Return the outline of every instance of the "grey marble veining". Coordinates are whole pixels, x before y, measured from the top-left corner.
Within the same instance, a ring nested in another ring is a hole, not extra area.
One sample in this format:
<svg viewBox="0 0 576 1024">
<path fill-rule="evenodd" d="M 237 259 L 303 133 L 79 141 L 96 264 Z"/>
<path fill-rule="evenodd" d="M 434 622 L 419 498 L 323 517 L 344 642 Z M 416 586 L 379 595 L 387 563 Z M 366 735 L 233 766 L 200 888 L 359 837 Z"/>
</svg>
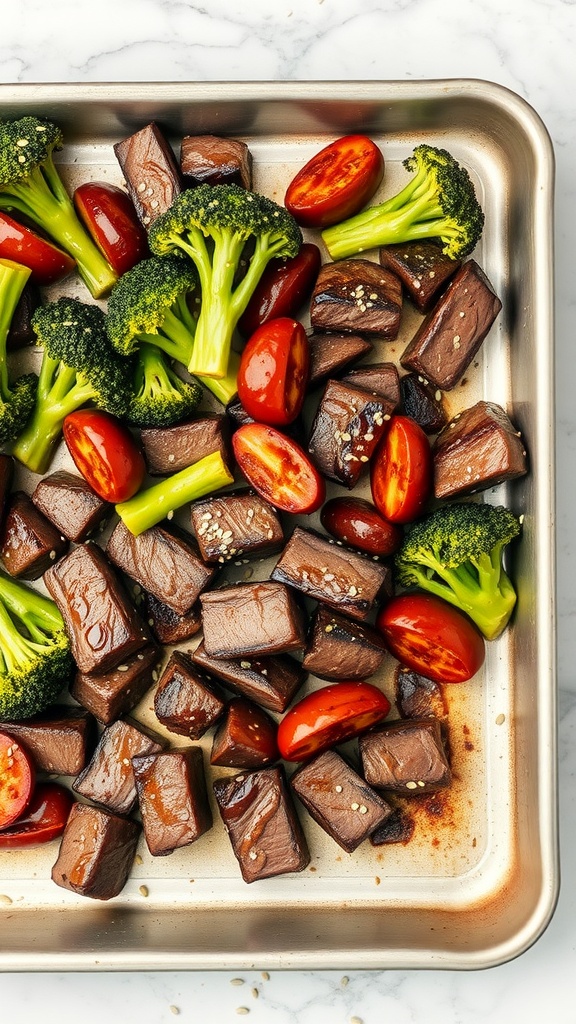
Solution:
<svg viewBox="0 0 576 1024">
<path fill-rule="evenodd" d="M 486 972 L 273 972 L 269 978 L 258 972 L 238 972 L 239 985 L 229 973 L 0 976 L 1 1020 L 16 1024 L 114 1021 L 124 1024 L 157 1024 L 178 1019 L 196 1024 L 228 1024 L 243 1018 L 255 1024 L 506 1024 L 513 1018 L 529 1024 L 552 1018 L 556 1024 L 574 1024 L 574 967 L 576 963 L 576 899 L 572 881 L 576 874 L 576 585 L 576 331 L 573 241 L 576 236 L 576 6 L 573 0 L 203 0 L 52 0 L 20 0 L 11 7 L 4 0 L 0 38 L 0 82 L 93 81 L 399 79 L 466 77 L 490 79 L 510 88 L 532 103 L 550 130 L 557 158 L 556 238 L 558 594 L 560 713 L 559 733 L 561 830 L 563 885 L 558 910 L 541 940 L 517 960 Z"/>
</svg>

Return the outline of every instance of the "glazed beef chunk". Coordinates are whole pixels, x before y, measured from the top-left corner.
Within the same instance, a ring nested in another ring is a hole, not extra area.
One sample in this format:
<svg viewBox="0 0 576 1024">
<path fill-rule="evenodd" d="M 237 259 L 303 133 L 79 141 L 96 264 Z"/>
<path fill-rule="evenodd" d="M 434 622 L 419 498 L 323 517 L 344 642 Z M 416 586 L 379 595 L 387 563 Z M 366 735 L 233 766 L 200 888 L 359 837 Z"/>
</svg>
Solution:
<svg viewBox="0 0 576 1024">
<path fill-rule="evenodd" d="M 437 437 L 433 449 L 434 494 L 436 498 L 450 498 L 479 491 L 499 483 L 522 476 L 527 472 L 527 457 L 522 438 L 504 410 L 494 403 L 480 401 L 454 418 Z"/>
<path fill-rule="evenodd" d="M 302 664 L 306 670 L 323 679 L 336 681 L 341 680 L 364 680 L 379 670 L 385 656 L 386 647 L 382 636 L 373 628 L 364 623 L 357 622 L 319 604 L 314 616 Z"/>
<path fill-rule="evenodd" d="M 207 455 L 219 451 L 225 463 L 229 465 L 231 461 L 229 437 L 230 433 L 226 415 L 207 415 L 182 422 L 167 428 L 149 428 L 141 430 L 141 439 L 149 472 L 154 475 L 169 475 L 196 463 Z"/>
<path fill-rule="evenodd" d="M 271 574 L 271 578 L 290 585 L 310 597 L 355 619 L 366 619 L 379 598 L 392 592 L 391 568 L 383 564 L 374 562 L 357 553 L 332 543 L 315 532 L 296 527 Z"/>
<path fill-rule="evenodd" d="M 267 656 L 303 648 L 305 644 L 305 627 L 303 614 L 292 592 L 283 582 L 269 581 L 235 585 L 203 593 L 201 599 L 205 649 L 211 657 L 224 658 L 257 655 Z"/>
<path fill-rule="evenodd" d="M 424 718 L 391 722 L 360 737 L 359 744 L 364 776 L 369 784 L 377 788 L 397 792 L 407 797 L 435 791 L 451 784 L 451 772 L 443 745 L 440 723 L 436 719 Z"/>
<path fill-rule="evenodd" d="M 308 385 L 310 389 L 317 386 L 321 382 L 336 375 L 350 365 L 369 353 L 373 347 L 370 340 L 359 334 L 350 334 L 334 332 L 322 333 L 313 332 L 309 337 L 310 363 Z"/>
<path fill-rule="evenodd" d="M 350 488 L 355 486 L 366 467 L 380 439 L 383 435 L 394 410 L 394 404 L 386 399 L 335 380 L 329 380 L 325 387 L 311 430 L 308 447 L 313 461 L 323 475 Z"/>
<path fill-rule="evenodd" d="M 437 434 L 446 424 L 448 418 L 443 403 L 442 392 L 438 389 L 433 388 L 419 373 L 407 373 L 401 378 L 400 386 L 402 406 L 404 414 L 414 419 L 427 434 Z"/>
<path fill-rule="evenodd" d="M 346 852 L 351 853 L 379 826 L 392 814 L 392 809 L 336 751 L 328 750 L 297 769 L 290 781 L 291 786 L 312 817 Z"/>
<path fill-rule="evenodd" d="M 129 137 L 114 145 L 114 151 L 124 175 L 129 194 L 139 218 L 144 226 L 148 227 L 159 215 L 167 211 L 181 190 L 179 169 L 171 147 L 157 124 L 152 122 Z"/>
<path fill-rule="evenodd" d="M 417 309 L 423 313 L 428 312 L 442 289 L 459 268 L 461 261 L 451 259 L 444 255 L 440 246 L 433 241 L 409 242 L 401 244 L 384 246 L 380 250 L 379 256 L 381 265 L 397 275 L 410 299 Z"/>
<path fill-rule="evenodd" d="M 258 705 L 242 697 L 235 697 L 226 707 L 223 719 L 219 723 L 214 734 L 210 762 L 213 765 L 236 768 L 258 768 L 277 760 L 279 756 L 276 741 L 277 726 L 271 717 Z"/>
<path fill-rule="evenodd" d="M 380 335 L 388 339 L 394 339 L 398 333 L 402 309 L 402 293 L 399 279 L 387 270 L 370 261 L 363 259 L 345 259 L 322 266 L 312 295 L 310 311 L 312 327 L 316 330 L 346 331 Z"/>
<path fill-rule="evenodd" d="M 36 507 L 24 492 L 16 491 L 9 499 L 3 525 L 0 534 L 0 557 L 5 570 L 12 576 L 25 580 L 36 580 L 67 550 L 68 542 L 60 532 Z"/>
<path fill-rule="evenodd" d="M 498 314 L 502 305 L 485 274 L 474 260 L 467 260 L 459 269 L 402 354 L 401 363 L 406 369 L 415 371 L 440 390 L 450 390 L 456 385 L 475 356 Z"/>
<path fill-rule="evenodd" d="M 92 752 L 96 739 L 95 719 L 85 710 L 67 705 L 52 705 L 47 711 L 26 720 L 3 723 L 2 728 L 10 735 L 19 740 L 31 755 L 37 768 L 43 771 L 62 775 L 75 776 L 83 770 Z"/>
<path fill-rule="evenodd" d="M 347 371 L 341 378 L 342 383 L 349 385 L 385 399 L 391 403 L 394 411 L 400 405 L 400 383 L 398 371 L 394 363 L 388 362 L 365 364 Z"/>
<path fill-rule="evenodd" d="M 201 613 L 199 603 L 194 604 L 190 610 L 182 615 L 178 614 L 172 608 L 144 589 L 143 596 L 143 601 L 147 623 L 158 642 L 167 645 L 177 644 L 189 639 L 201 630 Z"/>
<path fill-rule="evenodd" d="M 225 703 L 218 687 L 203 676 L 187 654 L 180 651 L 174 651 L 161 675 L 154 698 L 154 707 L 157 718 L 169 731 L 196 739 L 200 738 L 220 717 L 224 711 Z"/>
<path fill-rule="evenodd" d="M 208 135 L 201 136 L 185 136 L 181 141 L 180 168 L 185 186 L 193 186 L 203 184 L 236 184 L 250 190 L 252 186 L 252 157 L 247 145 L 239 140 Z"/>
<path fill-rule="evenodd" d="M 57 885 L 84 896 L 102 900 L 109 900 L 120 893 L 127 881 L 132 868 L 141 826 L 134 821 L 86 804 L 76 803 L 72 807 L 62 839 L 57 860 L 52 870 L 52 879 Z"/>
<path fill-rule="evenodd" d="M 212 816 L 207 795 L 202 752 L 199 747 L 190 747 L 184 750 L 172 750 L 161 753 L 133 757 L 132 762 L 146 842 L 152 856 L 163 856 L 194 842 L 212 826 Z"/>
<path fill-rule="evenodd" d="M 73 656 L 81 673 L 106 672 L 120 664 L 151 641 L 149 634 L 116 574 L 101 549 L 90 541 L 72 550 L 45 574 L 43 581 L 62 614 L 71 642 Z"/>
<path fill-rule="evenodd" d="M 180 615 L 186 614 L 197 601 L 200 593 L 212 580 L 215 570 L 205 565 L 199 555 L 196 543 L 191 536 L 186 536 L 183 531 L 169 530 L 161 525 L 152 527 L 135 537 L 120 520 L 106 544 L 106 554 L 115 565 L 149 592 Z"/>
<path fill-rule="evenodd" d="M 80 705 L 92 712 L 99 721 L 105 724 L 109 724 L 131 710 L 158 678 L 158 666 L 161 659 L 161 654 L 156 646 L 148 645 L 108 672 L 90 674 L 77 672 L 72 684 L 70 692 Z"/>
<path fill-rule="evenodd" d="M 271 767 L 216 780 L 213 785 L 216 800 L 244 881 L 248 883 L 264 878 L 303 870 L 309 862 L 310 857 L 306 841 L 281 767 Z"/>
<path fill-rule="evenodd" d="M 110 511 L 111 506 L 100 498 L 80 475 L 61 470 L 53 473 L 39 481 L 31 497 L 34 504 L 55 526 L 65 537 L 74 542 L 79 543 L 87 539 L 103 522 Z"/>
<path fill-rule="evenodd" d="M 78 794 L 119 814 L 128 814 L 134 807 L 137 797 L 131 761 L 132 756 L 159 752 L 165 745 L 165 740 L 132 719 L 127 718 L 118 720 L 106 728 L 102 734 L 90 762 L 75 780 L 73 788 Z"/>
<path fill-rule="evenodd" d="M 289 655 L 282 654 L 268 657 L 230 658 L 210 657 L 202 640 L 193 653 L 193 661 L 211 675 L 224 682 L 227 688 L 251 699 L 264 708 L 280 713 L 284 712 L 297 692 L 306 680 L 307 674 L 299 661 Z"/>
<path fill-rule="evenodd" d="M 208 564 L 221 564 L 242 556 L 248 558 L 266 555 L 278 550 L 284 544 L 284 534 L 278 514 L 274 507 L 251 490 L 243 490 L 221 496 L 217 495 L 193 503 L 191 510 L 192 525 L 196 536 L 202 558 Z"/>
</svg>

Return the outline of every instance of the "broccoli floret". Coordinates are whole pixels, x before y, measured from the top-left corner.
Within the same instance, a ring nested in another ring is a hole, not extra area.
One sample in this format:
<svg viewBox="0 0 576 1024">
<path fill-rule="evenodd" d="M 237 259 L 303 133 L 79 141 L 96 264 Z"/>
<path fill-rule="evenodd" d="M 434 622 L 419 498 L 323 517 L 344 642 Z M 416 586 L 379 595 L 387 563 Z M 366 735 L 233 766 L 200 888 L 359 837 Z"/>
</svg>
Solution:
<svg viewBox="0 0 576 1024">
<path fill-rule="evenodd" d="M 463 258 L 472 252 L 482 233 L 484 217 L 468 173 L 448 151 L 420 144 L 404 162 L 404 167 L 413 174 L 412 179 L 396 196 L 325 230 L 321 235 L 332 259 L 341 259 L 379 246 L 437 238 L 442 244 L 442 251 L 451 259 Z"/>
<path fill-rule="evenodd" d="M 9 379 L 7 353 L 7 340 L 13 315 L 25 285 L 30 275 L 28 268 L 10 260 L 0 259 L 0 445 L 13 440 L 25 426 L 34 405 L 38 378 L 32 373 L 21 376 L 11 383 Z"/>
<path fill-rule="evenodd" d="M 133 497 L 115 506 L 117 513 L 133 535 L 138 535 L 166 518 L 171 519 L 174 511 L 191 502 L 233 483 L 233 477 L 225 463 L 220 452 L 216 450 L 195 463 L 177 472 L 146 489 L 141 490 Z"/>
<path fill-rule="evenodd" d="M 161 351 L 153 345 L 142 343 L 139 349 L 133 385 L 133 393 L 127 409 L 127 418 L 133 425 L 141 427 L 167 427 L 194 413 L 202 398 L 202 389 L 195 381 L 185 382 L 174 371 Z"/>
<path fill-rule="evenodd" d="M 73 670 L 71 648 L 60 612 L 53 601 L 18 581 L 0 575 L 0 721 L 16 720 L 30 717 L 42 711 L 57 699 L 59 694 L 69 681 Z"/>
<path fill-rule="evenodd" d="M 507 507 L 473 503 L 454 503 L 440 507 L 413 525 L 395 558 L 398 582 L 404 586 L 416 585 L 444 599 L 464 611 L 476 624 L 487 639 L 495 639 L 506 626 L 516 602 L 515 590 L 503 567 L 503 549 L 520 531 L 520 522 Z"/>
<path fill-rule="evenodd" d="M 38 345 L 44 347 L 35 406 L 29 421 L 14 443 L 13 455 L 30 470 L 39 473 L 46 472 L 61 436 L 63 421 L 67 415 L 90 402 L 117 416 L 123 416 L 127 407 L 131 384 L 131 360 L 121 358 L 111 347 L 105 329 L 105 314 L 98 306 L 64 297 L 36 309 L 32 319 Z"/>
<path fill-rule="evenodd" d="M 196 321 L 188 304 L 189 298 L 193 298 L 197 283 L 197 275 L 193 265 L 189 261 L 174 257 L 161 258 L 156 256 L 142 261 L 124 274 L 113 288 L 108 301 L 106 328 L 111 343 L 118 352 L 124 355 L 134 353 L 142 342 L 153 344 L 163 351 L 169 358 L 174 359 L 187 366 L 191 358 L 196 328 Z"/>
<path fill-rule="evenodd" d="M 80 222 L 54 162 L 53 152 L 62 147 L 63 138 L 61 129 L 50 121 L 31 116 L 26 116 L 17 120 L 0 122 L 0 209 L 17 211 L 34 221 L 52 239 L 75 259 L 80 274 L 94 297 L 105 295 L 118 278 Z"/>
<path fill-rule="evenodd" d="M 198 270 L 201 292 L 201 304 L 192 356 L 188 363 L 189 372 L 201 376 L 226 377 L 233 332 L 266 266 L 273 257 L 293 257 L 298 253 L 302 240 L 300 229 L 291 214 L 272 200 L 233 184 L 212 186 L 205 184 L 183 191 L 174 201 L 170 209 L 156 219 L 149 229 L 149 242 L 152 252 L 160 256 L 171 254 L 184 255 L 192 260 Z"/>
</svg>

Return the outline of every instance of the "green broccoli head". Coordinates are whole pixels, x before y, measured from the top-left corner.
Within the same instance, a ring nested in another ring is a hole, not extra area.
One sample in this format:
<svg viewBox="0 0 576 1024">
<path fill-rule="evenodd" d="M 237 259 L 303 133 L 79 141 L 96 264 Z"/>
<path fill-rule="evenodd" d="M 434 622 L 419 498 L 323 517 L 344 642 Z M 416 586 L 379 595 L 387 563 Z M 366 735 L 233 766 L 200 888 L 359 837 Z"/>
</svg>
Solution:
<svg viewBox="0 0 576 1024">
<path fill-rule="evenodd" d="M 504 548 L 520 531 L 520 521 L 507 507 L 468 502 L 447 504 L 438 508 L 411 527 L 395 559 L 398 583 L 407 587 L 415 585 L 445 599 L 469 615 L 487 639 L 494 639 L 501 633 L 508 621 L 516 602 L 515 590 L 503 567 Z"/>
<path fill-rule="evenodd" d="M 161 351 L 153 345 L 142 343 L 139 348 L 131 398 L 126 415 L 130 423 L 141 428 L 161 428 L 168 427 L 191 415 L 195 412 L 202 398 L 202 388 L 194 381 L 186 382 L 176 374 Z"/>
<path fill-rule="evenodd" d="M 65 630 L 62 617 L 53 601 L 20 582 L 0 575 L 0 721 L 25 719 L 39 713 L 55 701 L 70 680 L 74 668 L 70 642 Z"/>
<path fill-rule="evenodd" d="M 293 257 L 298 253 L 302 240 L 300 229 L 289 212 L 268 198 L 233 184 L 225 185 L 203 185 L 185 191 L 178 195 L 169 210 L 155 220 L 149 231 L 149 242 L 152 252 L 160 256 L 179 254 L 188 257 L 197 268 L 201 291 L 201 304 L 192 356 L 188 363 L 189 371 L 200 376 L 221 378 L 226 376 L 233 334 L 237 324 L 269 261 L 275 257 Z"/>
<path fill-rule="evenodd" d="M 80 222 L 54 162 L 54 151 L 63 145 L 62 130 L 51 122 L 30 115 L 13 121 L 0 121 L 0 209 L 15 210 L 29 218 L 76 260 L 79 272 L 93 296 L 97 297 L 107 294 L 116 279 L 116 275 Z"/>
<path fill-rule="evenodd" d="M 10 386 L 9 392 L 0 396 L 0 444 L 5 444 L 15 439 L 24 429 L 33 411 L 36 399 L 38 380 L 35 374 L 31 373 L 20 376 Z"/>
<path fill-rule="evenodd" d="M 35 405 L 32 416 L 14 444 L 13 455 L 33 472 L 45 473 L 61 435 L 63 422 L 67 415 L 90 402 L 114 415 L 121 416 L 125 413 L 131 392 L 132 370 L 131 361 L 120 357 L 111 347 L 105 329 L 105 313 L 98 307 L 73 298 L 64 297 L 36 309 L 32 320 L 38 343 L 44 350 L 40 371 Z"/>
<path fill-rule="evenodd" d="M 484 216 L 468 173 L 447 150 L 423 144 L 416 147 L 411 156 L 404 161 L 404 167 L 413 174 L 411 180 L 396 196 L 325 230 L 321 235 L 332 259 L 340 259 L 380 246 L 429 239 L 440 240 L 443 252 L 451 259 L 462 259 L 473 251 L 483 231 Z"/>
</svg>

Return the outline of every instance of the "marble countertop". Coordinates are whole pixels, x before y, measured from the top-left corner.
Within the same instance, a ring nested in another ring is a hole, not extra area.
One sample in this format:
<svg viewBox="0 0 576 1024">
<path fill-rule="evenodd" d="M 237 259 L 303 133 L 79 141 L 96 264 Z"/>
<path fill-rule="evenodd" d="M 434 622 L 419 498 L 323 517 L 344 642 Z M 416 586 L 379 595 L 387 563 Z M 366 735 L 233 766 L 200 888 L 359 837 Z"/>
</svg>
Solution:
<svg viewBox="0 0 576 1024">
<path fill-rule="evenodd" d="M 512 1018 L 535 1024 L 553 1013 L 555 1024 L 572 1024 L 576 1020 L 573 989 L 576 960 L 576 799 L 573 781 L 576 771 L 576 588 L 576 546 L 571 542 L 576 526 L 575 451 L 576 443 L 573 256 L 571 243 L 576 234 L 575 170 L 576 166 L 576 4 L 571 0 L 249 0 L 100 0 L 97 5 L 87 0 L 20 0 L 11 13 L 3 9 L 0 54 L 0 82 L 163 81 L 479 78 L 501 83 L 529 101 L 547 125 L 555 147 L 557 163 L 556 224 L 558 626 L 560 809 L 563 887 L 556 913 L 542 937 L 518 959 L 483 972 L 395 971 L 226 972 L 0 975 L 1 1019 L 12 1024 L 64 1024 L 81 1019 L 84 1024 L 99 1024 L 103 1017 L 126 1024 L 159 1024 L 170 1021 L 230 1023 L 243 1016 L 255 1024 L 465 1024 L 505 1024 Z"/>
</svg>

